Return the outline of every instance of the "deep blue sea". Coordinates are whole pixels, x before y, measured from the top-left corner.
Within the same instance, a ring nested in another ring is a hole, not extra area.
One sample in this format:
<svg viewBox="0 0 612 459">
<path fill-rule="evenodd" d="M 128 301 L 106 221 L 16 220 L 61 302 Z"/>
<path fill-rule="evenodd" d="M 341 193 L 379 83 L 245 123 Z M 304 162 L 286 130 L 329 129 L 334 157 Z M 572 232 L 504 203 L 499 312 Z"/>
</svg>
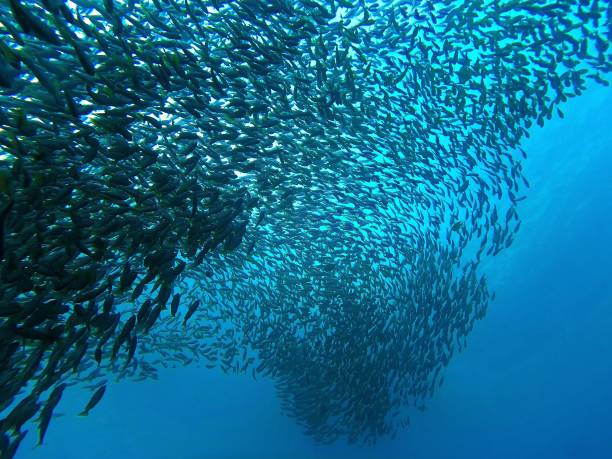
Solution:
<svg viewBox="0 0 612 459">
<path fill-rule="evenodd" d="M 91 392 L 75 390 L 67 391 L 57 410 L 61 415 L 51 423 L 43 448 L 35 448 L 36 435 L 30 432 L 16 456 L 20 459 L 105 459 L 114 458 L 147 459 L 406 458 L 422 459 L 451 458 L 612 458 L 612 105 L 612 88 L 592 87 L 582 96 L 564 104 L 565 120 L 556 117 L 541 128 L 531 128 L 531 137 L 523 145 L 528 154 L 524 172 L 531 184 L 527 200 L 520 203 L 521 229 L 512 247 L 482 266 L 497 297 L 468 339 L 468 347 L 452 360 L 445 374 L 445 381 L 422 414 L 412 417 L 412 425 L 392 440 L 382 440 L 373 447 L 355 447 L 340 443 L 325 447 L 314 444 L 291 419 L 283 416 L 271 381 L 224 374 L 203 368 L 161 369 L 159 381 L 110 383 L 102 402 L 89 417 L 77 417 Z"/>
</svg>

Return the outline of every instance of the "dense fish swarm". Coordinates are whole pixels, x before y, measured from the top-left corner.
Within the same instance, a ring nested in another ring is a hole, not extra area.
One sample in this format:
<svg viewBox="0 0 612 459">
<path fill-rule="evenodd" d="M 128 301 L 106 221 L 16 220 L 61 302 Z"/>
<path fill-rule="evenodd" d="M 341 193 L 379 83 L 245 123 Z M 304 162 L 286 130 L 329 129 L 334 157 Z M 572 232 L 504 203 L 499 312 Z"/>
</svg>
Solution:
<svg viewBox="0 0 612 459">
<path fill-rule="evenodd" d="M 560 104 L 583 91 L 589 78 L 603 84 L 611 68 L 612 5 L 604 0 L 455 1 L 277 0 L 72 0 L 2 0 L 0 7 L 0 409 L 0 457 L 13 457 L 30 421 L 36 418 L 40 444 L 67 385 L 88 384 L 93 395 L 81 414 L 86 415 L 103 399 L 109 377 L 155 378 L 158 366 L 202 362 L 208 367 L 274 377 L 284 409 L 321 443 L 341 438 L 368 444 L 408 424 L 411 409 L 424 409 L 454 352 L 462 349 L 476 319 L 483 318 L 491 295 L 478 268 L 481 257 L 495 255 L 510 245 L 520 224 L 516 208 L 527 181 L 522 175 L 520 142 L 532 125 L 562 114 Z"/>
</svg>

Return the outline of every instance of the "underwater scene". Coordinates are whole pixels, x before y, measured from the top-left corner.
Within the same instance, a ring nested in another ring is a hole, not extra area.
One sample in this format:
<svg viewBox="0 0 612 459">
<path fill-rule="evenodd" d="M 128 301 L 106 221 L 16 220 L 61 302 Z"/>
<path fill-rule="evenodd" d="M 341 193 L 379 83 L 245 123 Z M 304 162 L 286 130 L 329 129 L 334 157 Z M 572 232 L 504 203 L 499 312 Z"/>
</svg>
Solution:
<svg viewBox="0 0 612 459">
<path fill-rule="evenodd" d="M 0 0 L 0 459 L 145 459 L 612 458 L 612 87 L 612 2 L 603 0 Z"/>
</svg>

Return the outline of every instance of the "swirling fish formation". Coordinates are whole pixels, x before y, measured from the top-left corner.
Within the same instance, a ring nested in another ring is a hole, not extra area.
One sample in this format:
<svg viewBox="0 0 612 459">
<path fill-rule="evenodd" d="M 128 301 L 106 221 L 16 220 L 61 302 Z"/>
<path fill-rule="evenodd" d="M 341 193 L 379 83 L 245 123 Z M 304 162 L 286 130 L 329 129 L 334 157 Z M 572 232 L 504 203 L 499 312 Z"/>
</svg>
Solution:
<svg viewBox="0 0 612 459">
<path fill-rule="evenodd" d="M 443 379 L 443 368 L 464 345 L 475 321 L 483 317 L 492 295 L 479 268 L 481 257 L 496 255 L 509 246 L 520 226 L 517 207 L 528 184 L 522 173 L 520 143 L 532 125 L 563 114 L 560 104 L 584 91 L 589 79 L 604 85 L 611 69 L 612 5 L 605 0 L 415 1 L 323 0 L 3 0 L 0 6 L 0 414 L 1 457 L 13 457 L 34 418 L 42 444 L 54 410 L 67 386 L 87 383 L 94 393 L 81 414 L 86 415 L 102 400 L 110 375 L 138 380 L 155 377 L 158 366 L 197 364 L 274 378 L 284 410 L 320 443 L 342 438 L 367 445 L 406 426 L 412 409 L 422 409 Z"/>
</svg>

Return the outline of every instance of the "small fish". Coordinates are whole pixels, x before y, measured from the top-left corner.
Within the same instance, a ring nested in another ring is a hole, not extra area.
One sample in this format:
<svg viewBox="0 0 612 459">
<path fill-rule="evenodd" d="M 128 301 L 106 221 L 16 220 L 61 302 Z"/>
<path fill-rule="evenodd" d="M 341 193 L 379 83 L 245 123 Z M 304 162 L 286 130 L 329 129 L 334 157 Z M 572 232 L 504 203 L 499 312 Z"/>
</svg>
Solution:
<svg viewBox="0 0 612 459">
<path fill-rule="evenodd" d="M 54 410 L 61 399 L 63 392 L 67 386 L 65 383 L 63 383 L 58 385 L 54 388 L 42 409 L 41 412 L 38 423 L 39 425 L 39 440 L 37 446 L 41 446 L 42 444 L 51 419 L 53 415 Z"/>
<path fill-rule="evenodd" d="M 175 317 L 176 313 L 177 313 L 180 302 L 181 297 L 180 293 L 176 293 L 173 297 L 171 304 L 171 308 L 170 309 L 172 318 L 173 317 Z"/>
<path fill-rule="evenodd" d="M 106 384 L 104 384 L 95 391 L 88 402 L 85 408 L 78 416 L 88 416 L 90 410 L 91 410 L 99 403 L 103 396 L 106 390 Z"/>
<path fill-rule="evenodd" d="M 187 322 L 191 316 L 195 313 L 200 304 L 200 300 L 196 300 L 192 302 L 192 303 L 189 307 L 187 312 L 185 315 L 183 322 L 183 326 L 186 326 Z"/>
</svg>

